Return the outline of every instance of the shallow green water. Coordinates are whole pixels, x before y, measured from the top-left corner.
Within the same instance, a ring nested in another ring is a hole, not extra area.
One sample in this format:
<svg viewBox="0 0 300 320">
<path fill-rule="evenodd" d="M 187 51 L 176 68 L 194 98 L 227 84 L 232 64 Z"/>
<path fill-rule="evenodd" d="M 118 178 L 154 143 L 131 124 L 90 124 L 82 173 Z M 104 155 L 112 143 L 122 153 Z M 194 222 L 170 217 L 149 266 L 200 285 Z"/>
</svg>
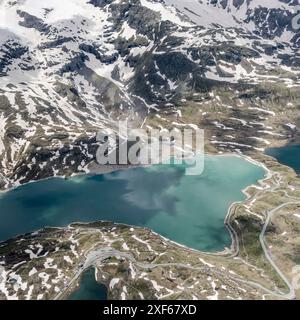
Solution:
<svg viewBox="0 0 300 320">
<path fill-rule="evenodd" d="M 267 154 L 277 159 L 278 161 L 279 162 L 292 168 L 298 173 L 300 173 L 300 145 L 297 145 L 293 146 L 288 146 L 277 148 L 271 148 L 266 150 L 266 154 Z"/>
<path fill-rule="evenodd" d="M 241 190 L 262 178 L 265 174 L 263 169 L 238 157 L 226 157 L 206 156 L 204 173 L 199 176 L 186 176 L 184 166 L 177 166 L 159 165 L 148 168 L 139 168 L 120 171 L 109 174 L 94 176 L 83 176 L 65 180 L 57 178 L 27 184 L 0 196 L 0 239 L 6 239 L 20 233 L 29 232 L 45 226 L 64 226 L 72 222 L 79 221 L 83 222 L 101 220 L 105 220 L 139 226 L 147 226 L 166 237 L 178 242 L 197 249 L 209 251 L 221 250 L 231 242 L 229 234 L 224 225 L 224 219 L 231 203 L 242 200 L 246 197 Z"/>
<path fill-rule="evenodd" d="M 103 285 L 98 283 L 95 278 L 95 270 L 93 269 L 89 269 L 83 274 L 81 279 L 79 285 L 78 289 L 71 294 L 68 299 L 69 300 L 107 300 L 107 288 Z"/>
</svg>

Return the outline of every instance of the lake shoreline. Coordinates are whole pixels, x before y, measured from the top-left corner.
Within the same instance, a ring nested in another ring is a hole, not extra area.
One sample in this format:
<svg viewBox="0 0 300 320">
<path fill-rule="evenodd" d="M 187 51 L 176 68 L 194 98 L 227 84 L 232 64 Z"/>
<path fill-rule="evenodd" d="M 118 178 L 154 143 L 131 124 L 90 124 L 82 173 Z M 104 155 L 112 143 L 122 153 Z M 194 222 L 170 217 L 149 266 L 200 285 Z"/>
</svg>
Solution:
<svg viewBox="0 0 300 320">
<path fill-rule="evenodd" d="M 96 266 L 92 267 L 90 267 L 82 272 L 75 282 L 71 284 L 71 286 L 65 291 L 64 291 L 60 297 L 55 299 L 58 300 L 69 300 L 73 301 L 80 300 L 86 300 L 103 301 L 107 300 L 108 291 L 109 291 L 107 286 L 103 283 L 98 281 L 98 277 L 97 276 L 98 270 Z M 96 282 L 92 284 L 94 287 L 98 287 L 97 290 L 99 290 L 98 293 L 105 289 L 105 291 L 106 299 L 95 299 L 97 298 L 91 299 L 82 299 L 78 298 L 78 296 L 80 297 L 83 293 L 81 292 L 84 279 L 86 282 L 88 279 L 84 278 L 89 272 L 94 274 L 93 275 L 92 280 Z"/>
<path fill-rule="evenodd" d="M 138 168 L 145 168 L 153 166 L 151 165 L 105 165 L 104 168 L 97 171 L 74 173 L 69 176 L 64 176 L 60 175 L 47 177 L 40 179 L 36 180 L 32 180 L 15 186 L 10 187 L 6 189 L 0 189 L 0 195 L 12 191 L 18 189 L 18 188 L 26 185 L 54 179 L 70 180 L 74 178 L 90 176 L 99 176 L 111 173 L 124 171 L 126 170 Z M 246 155 L 237 153 L 232 153 L 229 152 L 220 154 L 212 153 L 205 153 L 204 156 L 215 157 L 236 157 L 241 158 L 251 163 L 264 168 L 264 169 L 268 170 L 263 164 Z"/>
<path fill-rule="evenodd" d="M 224 213 L 224 225 L 225 229 L 228 233 L 231 239 L 231 243 L 224 246 L 224 250 L 217 250 L 207 251 L 208 254 L 213 254 L 217 253 L 221 254 L 228 253 L 229 247 L 231 247 L 231 252 L 235 245 L 235 240 L 233 236 L 233 231 L 228 227 L 229 225 L 231 213 L 231 209 L 237 204 L 243 203 L 249 199 L 249 195 L 247 192 L 248 188 L 255 186 L 259 186 L 264 183 L 262 182 L 271 176 L 271 172 L 264 164 L 259 162 L 251 157 L 245 155 L 232 153 L 228 153 L 224 154 L 205 154 L 206 156 L 214 158 L 216 157 L 220 158 L 235 157 L 243 159 L 250 163 L 263 168 L 265 173 L 263 178 L 257 181 L 257 183 L 249 185 L 245 188 L 240 190 L 246 197 L 245 199 L 231 203 Z M 188 245 L 183 244 L 170 239 L 166 238 L 167 240 L 175 243 L 178 245 L 194 250 L 206 253 L 206 251 L 198 248 L 193 248 Z M 136 225 L 132 223 L 116 222 L 113 221 L 114 224 L 121 224 L 135 227 L 141 227 L 140 225 Z M 74 176 L 80 176 L 84 177 L 89 176 L 98 176 L 106 173 L 99 173 L 97 174 L 81 174 Z M 129 168 L 117 168 L 117 170 L 112 170 L 111 172 L 119 171 L 120 172 L 126 169 L 131 169 Z M 28 233 L 34 232 L 35 230 L 39 230 L 46 227 L 46 225 L 40 228 L 34 229 Z M 52 178 L 42 179 L 45 180 L 57 178 L 66 179 L 63 177 L 50 177 Z M 107 219 L 98 219 L 97 221 L 112 221 Z M 77 222 L 72 221 L 71 223 L 67 224 L 68 226 Z M 29 182 L 30 183 L 38 182 L 43 180 Z M 141 166 L 135 166 L 135 168 L 141 168 Z M 50 226 L 55 228 L 55 224 Z M 153 230 L 149 227 L 146 226 L 144 227 Z M 17 235 L 25 234 L 22 232 Z M 65 226 L 59 226 L 63 228 Z M 160 233 L 153 231 L 158 234 Z M 79 219 L 80 224 L 81 223 Z"/>
</svg>

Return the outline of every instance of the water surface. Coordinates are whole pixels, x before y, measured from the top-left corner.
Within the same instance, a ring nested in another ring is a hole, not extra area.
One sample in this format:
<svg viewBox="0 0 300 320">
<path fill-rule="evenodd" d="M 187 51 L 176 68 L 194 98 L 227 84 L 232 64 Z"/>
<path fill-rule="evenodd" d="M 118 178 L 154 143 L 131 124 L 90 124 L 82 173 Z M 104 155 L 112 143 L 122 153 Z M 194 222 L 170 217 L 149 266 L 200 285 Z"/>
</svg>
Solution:
<svg viewBox="0 0 300 320">
<path fill-rule="evenodd" d="M 292 168 L 298 173 L 300 173 L 300 145 L 295 145 L 293 146 L 286 146 L 278 148 L 270 148 L 266 150 L 266 154 L 273 157 L 277 159 L 277 161 Z"/>
<path fill-rule="evenodd" d="M 97 176 L 81 176 L 67 180 L 56 178 L 41 181 L 24 185 L 0 196 L 0 239 L 3 240 L 21 233 L 30 232 L 45 226 L 64 226 L 76 221 L 86 222 L 91 221 L 105 220 L 132 225 L 149 227 L 166 237 L 193 248 L 208 251 L 222 250 L 225 246 L 229 246 L 231 242 L 230 235 L 224 225 L 224 219 L 232 202 L 244 200 L 245 196 L 241 190 L 263 178 L 265 173 L 262 167 L 257 166 L 239 157 L 227 156 L 222 157 L 212 156 L 205 156 L 205 172 L 199 176 L 187 176 L 183 165 L 179 166 L 159 165 L 146 168 L 138 168 L 125 170 Z"/>
<path fill-rule="evenodd" d="M 95 278 L 95 270 L 92 268 L 84 272 L 80 280 L 79 286 L 68 298 L 68 300 L 107 300 L 107 288 L 103 285 L 97 282 Z"/>
</svg>

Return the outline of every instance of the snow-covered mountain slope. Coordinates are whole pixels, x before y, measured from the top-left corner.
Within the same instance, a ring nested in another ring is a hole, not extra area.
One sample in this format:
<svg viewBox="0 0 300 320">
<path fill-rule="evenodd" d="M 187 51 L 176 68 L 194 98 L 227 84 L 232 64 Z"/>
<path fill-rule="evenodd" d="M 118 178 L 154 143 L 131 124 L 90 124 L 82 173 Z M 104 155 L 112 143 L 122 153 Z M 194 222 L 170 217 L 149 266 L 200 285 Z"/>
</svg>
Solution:
<svg viewBox="0 0 300 320">
<path fill-rule="evenodd" d="M 292 28 L 291 21 L 295 15 L 295 8 L 299 4 L 298 0 L 270 0 L 266 1 L 254 0 L 187 0 L 183 1 L 177 0 L 165 0 L 165 3 L 174 6 L 187 15 L 191 20 L 199 25 L 206 26 L 213 26 L 243 28 L 258 35 L 268 38 L 287 41 L 292 40 L 295 34 Z"/>
<path fill-rule="evenodd" d="M 300 65 L 297 36 L 288 23 L 274 29 L 273 23 L 290 12 L 294 2 L 286 0 L 270 0 L 261 5 L 255 0 L 216 1 L 178 0 L 63 0 L 21 0 L 17 1 L 1 0 L 0 5 L 0 174 L 0 184 L 5 187 L 54 175 L 66 175 L 87 170 L 87 164 L 94 160 L 96 147 L 95 134 L 100 128 L 115 128 L 117 119 L 127 119 L 140 126 L 150 116 L 164 112 L 171 113 L 176 111 L 190 95 L 205 94 L 217 88 L 229 85 L 233 92 L 266 82 L 279 84 L 289 88 L 296 88 L 300 85 L 299 72 Z"/>
</svg>

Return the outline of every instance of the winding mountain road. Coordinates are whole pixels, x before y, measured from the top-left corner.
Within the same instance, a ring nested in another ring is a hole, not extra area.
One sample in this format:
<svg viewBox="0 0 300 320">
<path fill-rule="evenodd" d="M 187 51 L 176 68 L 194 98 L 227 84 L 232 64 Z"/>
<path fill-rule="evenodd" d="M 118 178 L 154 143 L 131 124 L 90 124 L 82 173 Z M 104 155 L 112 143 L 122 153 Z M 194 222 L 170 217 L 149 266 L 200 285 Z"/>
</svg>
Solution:
<svg viewBox="0 0 300 320">
<path fill-rule="evenodd" d="M 165 267 L 172 266 L 206 272 L 208 267 L 194 267 L 189 264 L 177 263 L 171 263 L 155 264 L 138 262 L 130 253 L 122 252 L 109 247 L 96 250 L 92 250 L 88 253 L 84 262 L 71 280 L 62 291 L 53 299 L 59 299 L 64 295 L 67 290 L 71 289 L 74 284 L 82 274 L 83 272 L 91 267 L 96 267 L 98 263 L 112 257 L 121 257 L 144 269 L 153 269 L 159 267 Z M 294 201 L 287 202 L 280 205 L 266 213 L 266 220 L 259 237 L 260 243 L 266 258 L 289 289 L 289 293 L 285 293 L 271 290 L 254 281 L 245 280 L 237 276 L 227 276 L 231 279 L 255 287 L 269 294 L 277 297 L 291 300 L 296 298 L 295 288 L 292 285 L 289 280 L 274 261 L 265 240 L 265 235 L 273 215 L 284 207 L 292 205 L 300 205 L 300 201 L 295 201 L 297 198 L 289 196 L 285 190 L 282 190 L 287 198 L 289 198 Z M 238 234 L 230 223 L 230 219 L 233 215 L 235 211 L 237 203 L 233 203 L 230 208 L 225 222 L 232 236 L 234 246 L 232 255 L 235 256 L 239 253 L 239 239 Z M 267 191 L 276 192 L 280 188 L 281 176 L 278 181 L 275 178 L 275 186 L 269 186 L 258 192 L 253 196 L 248 198 L 248 202 L 258 198 L 260 194 Z M 217 274 L 223 277 L 223 273 L 216 270 L 213 271 Z"/>
</svg>

